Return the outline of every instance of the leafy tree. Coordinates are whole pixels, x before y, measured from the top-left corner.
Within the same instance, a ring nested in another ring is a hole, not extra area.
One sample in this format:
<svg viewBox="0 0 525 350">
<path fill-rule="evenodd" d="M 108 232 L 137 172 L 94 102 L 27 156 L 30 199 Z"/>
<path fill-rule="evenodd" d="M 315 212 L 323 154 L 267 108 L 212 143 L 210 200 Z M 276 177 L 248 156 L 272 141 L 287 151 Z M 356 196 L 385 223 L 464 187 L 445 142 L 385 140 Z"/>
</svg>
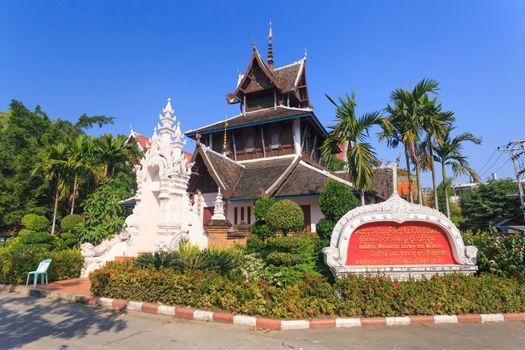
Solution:
<svg viewBox="0 0 525 350">
<path fill-rule="evenodd" d="M 76 199 L 79 194 L 80 181 L 89 177 L 89 176 L 93 176 L 97 182 L 101 175 L 101 168 L 96 166 L 93 160 L 93 151 L 94 145 L 91 138 L 84 135 L 81 135 L 69 141 L 68 148 L 68 154 L 66 164 L 68 175 L 72 185 L 71 198 L 71 207 L 70 214 L 74 213 Z"/>
<path fill-rule="evenodd" d="M 93 150 L 94 154 L 94 157 L 102 163 L 104 176 L 111 178 L 119 168 L 129 167 L 126 162 L 136 157 L 135 152 L 137 148 L 135 143 L 126 143 L 127 136 L 120 135 L 115 138 L 113 135 L 106 133 L 94 140 Z"/>
<path fill-rule="evenodd" d="M 114 118 L 112 117 L 108 117 L 103 115 L 97 116 L 89 116 L 86 114 L 82 114 L 79 118 L 75 126 L 78 130 L 89 129 L 96 125 L 100 128 L 105 125 L 109 124 L 113 124 L 114 120 Z"/>
<path fill-rule="evenodd" d="M 461 230 L 487 230 L 495 224 L 506 218 L 516 218 L 522 221 L 522 214 L 520 210 L 520 201 L 516 183 L 511 180 L 500 180 L 489 182 L 485 184 L 481 184 L 476 188 L 461 194 L 460 199 L 462 215 L 464 220 L 461 225 Z"/>
<path fill-rule="evenodd" d="M 84 215 L 85 213 L 84 225 L 79 234 L 81 243 L 90 242 L 88 243 L 97 244 L 106 239 L 108 239 L 119 232 L 124 224 L 124 219 L 123 210 L 120 201 L 124 199 L 114 188 L 111 179 L 97 188 L 97 190 L 88 196 L 84 204 Z"/>
<path fill-rule="evenodd" d="M 300 232 L 304 226 L 304 215 L 300 206 L 296 203 L 290 200 L 283 200 L 274 204 L 267 212 L 265 216 L 265 221 L 273 231 L 281 231 L 285 237 L 290 232 Z"/>
<path fill-rule="evenodd" d="M 341 182 L 333 180 L 329 180 L 320 194 L 319 204 L 321 211 L 326 218 L 336 222 L 350 210 L 356 208 L 359 204 L 354 194 L 350 188 Z"/>
<path fill-rule="evenodd" d="M 335 180 L 329 180 L 324 188 L 321 192 L 319 202 L 320 208 L 325 218 L 320 220 L 316 225 L 316 231 L 320 238 L 322 247 L 328 246 L 333 229 L 338 220 L 349 211 L 359 206 L 359 203 L 351 189 L 347 186 Z"/>
<path fill-rule="evenodd" d="M 40 160 L 36 163 L 32 173 L 36 173 L 41 172 L 45 175 L 45 179 L 50 182 L 55 189 L 55 195 L 53 211 L 51 234 L 55 234 L 56 218 L 57 218 L 58 206 L 59 201 L 64 198 L 67 190 L 65 179 L 67 175 L 66 166 L 66 145 L 62 143 L 54 145 L 48 145 L 41 153 Z"/>
<path fill-rule="evenodd" d="M 348 146 L 344 152 L 350 180 L 361 193 L 361 203 L 365 206 L 365 191 L 371 189 L 373 185 L 373 167 L 379 163 L 371 144 L 367 141 L 369 137 L 369 130 L 372 126 L 381 124 L 381 116 L 379 112 L 375 112 L 367 113 L 358 118 L 355 113 L 356 101 L 356 94 L 353 92 L 351 97 L 347 95 L 339 98 L 339 104 L 327 95 L 328 100 L 336 107 L 336 121 L 335 125 L 331 126 L 329 134 L 322 146 L 322 151 L 323 159 L 328 162 L 331 160 L 331 156 L 338 150 L 341 144 L 347 144 Z"/>
<path fill-rule="evenodd" d="M 434 117 L 435 113 L 435 100 L 431 99 L 429 94 L 436 94 L 439 87 L 438 81 L 430 79 L 423 79 L 410 91 L 403 89 L 397 89 L 393 91 L 390 98 L 392 103 L 387 106 L 385 110 L 389 115 L 387 119 L 383 122 L 383 137 L 389 139 L 392 146 L 402 143 L 405 149 L 405 154 L 407 161 L 407 169 L 410 170 L 409 161 L 409 155 L 415 167 L 417 194 L 419 204 L 423 203 L 421 183 L 421 166 L 419 158 L 416 153 L 416 148 L 421 136 L 421 133 L 425 124 L 433 123 L 437 123 Z"/>
<path fill-rule="evenodd" d="M 462 154 L 463 143 L 467 142 L 471 142 L 475 144 L 480 144 L 481 140 L 469 132 L 461 134 L 455 137 L 452 137 L 451 133 L 456 127 L 449 125 L 438 144 L 433 146 L 434 152 L 434 160 L 441 164 L 442 175 L 442 179 L 444 186 L 444 193 L 446 210 L 446 214 L 450 219 L 451 215 L 448 190 L 448 186 L 446 170 L 446 166 L 451 166 L 454 175 L 459 175 L 467 173 L 471 175 L 472 178 L 477 179 L 477 175 L 473 169 L 469 167 L 467 157 Z"/>
<path fill-rule="evenodd" d="M 32 173 L 33 168 L 38 159 L 38 152 L 45 146 L 43 142 L 46 137 L 46 133 L 52 123 L 45 113 L 38 107 L 31 113 L 21 102 L 11 101 L 9 113 L 4 113 L 2 117 L 2 125 L 0 129 L 0 227 L 16 227 L 25 213 L 47 214 L 49 199 L 49 183 L 45 181 L 43 173 Z"/>
<path fill-rule="evenodd" d="M 436 176 L 434 154 L 434 145 L 441 142 L 448 126 L 455 121 L 453 112 L 448 111 L 443 113 L 441 110 L 442 108 L 440 104 L 430 108 L 431 112 L 433 111 L 433 117 L 425 118 L 423 125 L 423 129 L 425 133 L 425 136 L 419 148 L 422 165 L 422 170 L 431 172 L 433 188 L 433 198 L 434 208 L 438 209 L 439 205 L 438 186 Z"/>
</svg>

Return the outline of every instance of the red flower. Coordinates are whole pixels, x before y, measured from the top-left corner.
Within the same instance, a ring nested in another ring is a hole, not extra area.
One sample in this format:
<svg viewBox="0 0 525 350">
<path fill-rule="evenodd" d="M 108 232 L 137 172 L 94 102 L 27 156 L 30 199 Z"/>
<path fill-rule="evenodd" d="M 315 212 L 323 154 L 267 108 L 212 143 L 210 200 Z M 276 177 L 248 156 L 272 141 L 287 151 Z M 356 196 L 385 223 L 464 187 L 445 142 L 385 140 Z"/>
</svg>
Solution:
<svg viewBox="0 0 525 350">
<path fill-rule="evenodd" d="M 403 301 L 403 303 L 405 306 L 409 304 L 408 303 L 407 301 Z"/>
<path fill-rule="evenodd" d="M 313 310 L 312 309 L 308 309 L 307 312 L 310 316 L 311 315 L 313 314 Z"/>
</svg>

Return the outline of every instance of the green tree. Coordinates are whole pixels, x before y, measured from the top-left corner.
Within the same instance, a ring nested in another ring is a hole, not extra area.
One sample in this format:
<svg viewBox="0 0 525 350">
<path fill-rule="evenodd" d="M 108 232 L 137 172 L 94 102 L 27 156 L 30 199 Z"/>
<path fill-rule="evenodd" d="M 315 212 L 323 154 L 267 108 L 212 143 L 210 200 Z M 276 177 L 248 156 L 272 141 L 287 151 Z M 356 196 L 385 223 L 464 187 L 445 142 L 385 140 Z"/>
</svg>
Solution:
<svg viewBox="0 0 525 350">
<path fill-rule="evenodd" d="M 386 110 L 389 115 L 385 123 L 386 135 L 392 138 L 395 136 L 405 147 L 405 155 L 410 155 L 415 168 L 416 178 L 417 197 L 419 205 L 423 203 L 423 198 L 421 184 L 421 166 L 419 158 L 417 155 L 416 148 L 421 136 L 424 125 L 432 122 L 435 115 L 435 100 L 430 98 L 429 94 L 434 94 L 437 92 L 439 85 L 437 81 L 430 79 L 423 79 L 410 91 L 403 89 L 397 89 L 393 91 L 390 98 L 393 104 L 387 106 Z M 407 160 L 407 169 L 410 169 L 410 167 Z"/>
<path fill-rule="evenodd" d="M 433 198 L 434 208 L 438 209 L 439 207 L 438 188 L 436 176 L 433 146 L 438 143 L 441 142 L 448 126 L 455 121 L 453 112 L 449 111 L 445 112 L 441 111 L 442 108 L 440 104 L 433 107 L 429 106 L 429 113 L 433 113 L 433 117 L 424 118 L 423 127 L 425 134 L 425 136 L 419 147 L 422 166 L 422 170 L 431 172 L 433 188 Z"/>
<path fill-rule="evenodd" d="M 365 191 L 371 189 L 373 185 L 373 167 L 379 163 L 371 144 L 367 141 L 369 137 L 369 130 L 372 126 L 381 124 L 381 116 L 379 112 L 366 113 L 358 118 L 355 113 L 356 101 L 356 95 L 354 91 L 351 96 L 339 97 L 339 104 L 327 95 L 328 100 L 336 107 L 336 116 L 335 125 L 331 126 L 329 134 L 322 146 L 322 154 L 325 161 L 329 162 L 332 156 L 339 148 L 340 144 L 347 144 L 348 146 L 344 152 L 349 176 L 350 180 L 361 193 L 361 203 L 365 206 Z"/>
<path fill-rule="evenodd" d="M 500 221 L 507 218 L 513 218 L 522 219 L 522 214 L 520 210 L 520 201 L 516 183 L 511 180 L 500 180 L 496 181 L 491 181 L 485 184 L 481 184 L 476 188 L 461 194 L 460 199 L 463 221 L 460 227 L 463 230 L 487 230 Z"/>
<path fill-rule="evenodd" d="M 121 230 L 124 220 L 123 209 L 119 202 L 123 199 L 122 193 L 115 190 L 113 181 L 109 180 L 98 187 L 96 191 L 89 195 L 85 201 L 84 206 L 84 211 L 85 217 L 83 226 L 79 233 L 79 237 L 80 243 L 88 242 L 96 245 L 102 241 L 110 238 Z"/>
<path fill-rule="evenodd" d="M 93 176 L 97 182 L 101 175 L 101 169 L 97 167 L 93 159 L 93 152 L 94 144 L 92 139 L 84 135 L 81 135 L 69 141 L 68 148 L 68 156 L 66 162 L 67 174 L 72 186 L 71 197 L 71 205 L 70 214 L 74 213 L 76 199 L 79 195 L 79 189 L 80 181 L 81 181 L 91 176 Z"/>
<path fill-rule="evenodd" d="M 434 159 L 441 164 L 442 177 L 442 181 L 444 185 L 444 195 L 446 211 L 446 214 L 450 219 L 451 215 L 448 188 L 446 169 L 447 165 L 451 167 L 454 175 L 469 174 L 473 179 L 477 179 L 478 177 L 474 170 L 470 167 L 466 156 L 462 155 L 462 150 L 464 142 L 471 142 L 475 144 L 480 144 L 481 140 L 479 138 L 468 132 L 452 137 L 451 132 L 456 128 L 449 124 L 441 140 L 433 147 L 434 151 Z"/>
<path fill-rule="evenodd" d="M 296 203 L 290 200 L 285 199 L 277 202 L 268 209 L 265 216 L 265 221 L 273 231 L 281 231 L 285 237 L 290 232 L 300 232 L 304 226 L 304 214 L 300 206 Z"/>
<path fill-rule="evenodd" d="M 113 176 L 118 168 L 126 166 L 126 162 L 130 159 L 134 149 L 136 149 L 136 145 L 133 143 L 126 143 L 126 136 L 122 135 L 115 137 L 109 133 L 105 133 L 94 141 L 93 150 L 95 159 L 102 163 L 104 176 L 111 178 Z"/>
<path fill-rule="evenodd" d="M 65 180 L 67 173 L 66 168 L 67 152 L 66 145 L 62 143 L 55 145 L 48 145 L 41 153 L 40 160 L 36 163 L 32 173 L 34 174 L 39 172 L 43 173 L 47 181 L 49 181 L 55 189 L 53 212 L 51 234 L 55 233 L 57 214 L 59 201 L 64 198 L 67 191 Z"/>
</svg>

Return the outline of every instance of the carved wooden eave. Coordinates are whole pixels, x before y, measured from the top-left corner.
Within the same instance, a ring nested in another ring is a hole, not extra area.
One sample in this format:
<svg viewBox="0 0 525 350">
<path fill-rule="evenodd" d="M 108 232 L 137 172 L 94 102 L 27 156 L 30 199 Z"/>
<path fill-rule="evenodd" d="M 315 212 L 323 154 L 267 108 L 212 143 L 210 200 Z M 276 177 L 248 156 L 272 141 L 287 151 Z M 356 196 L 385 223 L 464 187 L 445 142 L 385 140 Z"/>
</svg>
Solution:
<svg viewBox="0 0 525 350">
<path fill-rule="evenodd" d="M 283 86 L 277 81 L 269 68 L 263 60 L 260 55 L 257 49 L 254 47 L 250 62 L 246 71 L 244 75 L 240 76 L 240 80 L 239 80 L 235 91 L 227 95 L 227 103 L 232 104 L 241 102 L 242 95 L 246 92 L 249 85 L 254 79 L 254 74 L 257 66 L 265 76 L 274 87 L 281 91 L 283 90 Z M 258 90 L 253 90 L 249 92 L 257 91 Z M 259 89 L 262 91 L 263 89 Z"/>
<path fill-rule="evenodd" d="M 229 176 L 233 178 L 234 174 L 222 174 L 220 170 L 216 167 L 213 161 L 212 162 L 208 153 L 213 153 L 213 157 L 220 157 L 222 161 L 226 162 L 236 167 L 240 168 L 242 173 L 243 165 L 236 162 L 232 160 L 227 157 L 220 154 L 201 144 L 198 144 L 195 150 L 192 159 L 194 163 L 199 155 L 201 157 L 210 175 L 215 183 L 220 189 L 223 198 L 228 199 L 234 194 L 235 186 L 240 174 L 236 175 L 237 179 L 230 179 L 235 181 L 231 186 L 224 180 L 224 176 Z M 220 172 L 223 177 L 219 176 Z"/>
</svg>

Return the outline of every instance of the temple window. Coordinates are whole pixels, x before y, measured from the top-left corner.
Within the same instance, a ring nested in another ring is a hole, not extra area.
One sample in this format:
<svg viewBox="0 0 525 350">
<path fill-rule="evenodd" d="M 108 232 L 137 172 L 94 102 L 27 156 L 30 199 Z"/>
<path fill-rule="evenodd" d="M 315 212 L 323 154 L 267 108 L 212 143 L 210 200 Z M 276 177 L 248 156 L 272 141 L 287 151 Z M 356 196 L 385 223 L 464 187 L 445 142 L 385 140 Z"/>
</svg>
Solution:
<svg viewBox="0 0 525 350">
<path fill-rule="evenodd" d="M 280 129 L 275 127 L 272 127 L 270 130 L 270 148 L 275 149 L 280 147 Z"/>
</svg>

